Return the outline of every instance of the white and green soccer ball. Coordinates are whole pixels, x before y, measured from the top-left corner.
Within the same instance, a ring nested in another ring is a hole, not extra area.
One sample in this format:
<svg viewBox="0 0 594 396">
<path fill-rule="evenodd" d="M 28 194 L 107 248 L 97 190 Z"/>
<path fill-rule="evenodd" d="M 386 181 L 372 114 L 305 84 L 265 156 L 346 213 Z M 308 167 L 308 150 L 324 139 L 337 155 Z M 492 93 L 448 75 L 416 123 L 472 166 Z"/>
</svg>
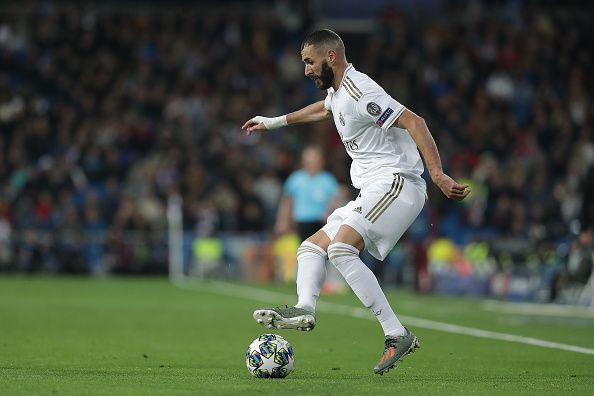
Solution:
<svg viewBox="0 0 594 396">
<path fill-rule="evenodd" d="M 294 354 L 292 346 L 283 337 L 273 334 L 263 334 L 252 342 L 249 346 L 246 352 L 246 365 L 251 375 L 258 378 L 283 378 L 293 371 L 294 365 Z"/>
</svg>

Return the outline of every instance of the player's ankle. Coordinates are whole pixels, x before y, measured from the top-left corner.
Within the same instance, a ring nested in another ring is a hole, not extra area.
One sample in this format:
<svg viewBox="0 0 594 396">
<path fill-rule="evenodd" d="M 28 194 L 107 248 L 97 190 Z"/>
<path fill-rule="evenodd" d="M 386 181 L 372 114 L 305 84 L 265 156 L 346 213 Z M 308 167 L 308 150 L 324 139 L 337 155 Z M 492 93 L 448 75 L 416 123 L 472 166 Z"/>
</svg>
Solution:
<svg viewBox="0 0 594 396">
<path fill-rule="evenodd" d="M 402 326 L 400 326 L 385 332 L 387 333 L 384 335 L 387 337 L 398 337 L 406 335 L 407 333 L 406 329 Z"/>
<path fill-rule="evenodd" d="M 312 313 L 315 313 L 315 307 L 311 305 L 307 304 L 299 303 L 294 306 L 297 308 L 303 309 Z"/>
</svg>

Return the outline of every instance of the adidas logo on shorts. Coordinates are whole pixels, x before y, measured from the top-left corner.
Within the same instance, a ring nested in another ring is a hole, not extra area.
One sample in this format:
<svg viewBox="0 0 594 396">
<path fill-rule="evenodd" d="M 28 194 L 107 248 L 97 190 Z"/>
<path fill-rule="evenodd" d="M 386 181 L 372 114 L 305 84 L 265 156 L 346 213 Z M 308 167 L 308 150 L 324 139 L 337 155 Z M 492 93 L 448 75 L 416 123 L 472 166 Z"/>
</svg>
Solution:
<svg viewBox="0 0 594 396">
<path fill-rule="evenodd" d="M 362 213 L 362 207 L 360 206 L 355 208 L 352 210 L 360 214 Z"/>
</svg>

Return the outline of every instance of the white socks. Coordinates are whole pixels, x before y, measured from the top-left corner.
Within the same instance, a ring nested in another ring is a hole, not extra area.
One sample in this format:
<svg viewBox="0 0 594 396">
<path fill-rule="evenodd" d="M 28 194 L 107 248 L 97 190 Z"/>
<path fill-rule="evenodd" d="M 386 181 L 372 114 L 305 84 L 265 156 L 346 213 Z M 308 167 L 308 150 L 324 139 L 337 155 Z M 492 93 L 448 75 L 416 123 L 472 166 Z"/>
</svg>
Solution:
<svg viewBox="0 0 594 396">
<path fill-rule="evenodd" d="M 333 265 L 338 269 L 357 296 L 365 306 L 371 310 L 378 319 L 383 329 L 386 336 L 398 336 L 406 334 L 406 331 L 396 316 L 389 304 L 373 272 L 363 263 L 359 257 L 359 251 L 353 246 L 343 243 L 338 242 L 331 244 L 328 248 L 328 256 Z"/>
<path fill-rule="evenodd" d="M 305 309 L 315 313 L 317 299 L 319 298 L 320 292 L 326 276 L 326 268 L 325 266 L 327 254 L 322 248 L 308 241 L 304 241 L 297 250 L 297 260 L 298 264 L 297 271 L 297 287 L 298 301 L 296 307 Z"/>
<path fill-rule="evenodd" d="M 331 262 L 335 266 L 364 305 L 371 310 L 378 319 L 386 336 L 397 336 L 404 335 L 406 331 L 391 308 L 374 274 L 359 258 L 359 251 L 353 246 L 342 243 L 332 243 L 328 249 L 328 256 Z M 326 276 L 326 252 L 318 246 L 305 240 L 299 248 L 297 252 L 298 267 L 297 272 L 297 286 L 298 302 L 295 306 L 310 311 L 315 312 L 317 300 Z"/>
</svg>

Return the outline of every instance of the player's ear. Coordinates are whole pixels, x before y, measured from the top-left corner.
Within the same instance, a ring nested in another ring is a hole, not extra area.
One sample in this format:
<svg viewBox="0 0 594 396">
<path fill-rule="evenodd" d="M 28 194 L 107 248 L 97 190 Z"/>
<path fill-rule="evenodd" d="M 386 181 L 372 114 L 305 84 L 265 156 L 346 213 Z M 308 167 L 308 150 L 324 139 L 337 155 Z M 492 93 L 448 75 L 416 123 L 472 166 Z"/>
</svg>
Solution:
<svg viewBox="0 0 594 396">
<path fill-rule="evenodd" d="M 326 56 L 329 63 L 332 64 L 333 64 L 337 57 L 336 55 L 336 51 L 332 49 L 329 49 L 327 52 Z"/>
</svg>

